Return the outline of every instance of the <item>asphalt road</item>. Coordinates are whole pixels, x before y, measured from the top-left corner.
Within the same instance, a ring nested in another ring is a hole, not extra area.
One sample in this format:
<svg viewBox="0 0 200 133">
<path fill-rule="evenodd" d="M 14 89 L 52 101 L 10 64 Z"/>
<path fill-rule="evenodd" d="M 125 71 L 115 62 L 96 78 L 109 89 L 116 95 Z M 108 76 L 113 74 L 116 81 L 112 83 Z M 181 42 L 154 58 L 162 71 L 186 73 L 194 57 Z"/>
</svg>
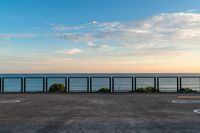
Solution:
<svg viewBox="0 0 200 133">
<path fill-rule="evenodd" d="M 200 114 L 192 111 L 196 109 L 200 109 L 200 103 L 172 103 L 171 100 L 180 100 L 176 97 L 181 95 L 179 94 L 122 94 L 114 93 L 116 94 L 0 94 L 0 133 L 200 133 Z M 20 100 L 20 102 L 15 101 L 15 103 L 5 100 Z"/>
</svg>

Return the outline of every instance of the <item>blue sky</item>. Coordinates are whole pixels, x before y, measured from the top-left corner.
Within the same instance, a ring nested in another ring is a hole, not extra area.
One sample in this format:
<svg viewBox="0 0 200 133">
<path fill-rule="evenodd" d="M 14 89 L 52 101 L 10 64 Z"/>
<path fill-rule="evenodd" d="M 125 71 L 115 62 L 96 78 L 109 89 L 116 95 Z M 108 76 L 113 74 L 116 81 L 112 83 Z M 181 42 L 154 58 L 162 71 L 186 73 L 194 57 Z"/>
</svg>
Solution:
<svg viewBox="0 0 200 133">
<path fill-rule="evenodd" d="M 199 34 L 200 4 L 195 0 L 102 0 L 11 0 L 0 0 L 0 64 L 0 72 L 199 72 L 200 63 L 195 65 L 191 65 L 199 55 L 200 46 L 196 43 L 199 41 Z M 181 66 L 185 66 L 181 69 L 177 69 Z M 184 62 L 180 59 L 185 58 Z M 56 63 L 60 65 L 53 66 Z"/>
<path fill-rule="evenodd" d="M 169 0 L 165 1 L 161 0 L 124 0 L 126 1 L 118 0 L 75 0 L 55 0 L 51 1 L 47 0 L 5 0 L 1 0 L 0 9 L 0 14 L 1 18 L 12 16 L 18 17 L 13 21 L 9 24 L 14 24 L 12 28 L 16 29 L 15 25 L 22 26 L 23 30 L 30 30 L 30 26 L 36 26 L 45 24 L 50 23 L 57 23 L 78 24 L 85 23 L 92 20 L 105 21 L 123 21 L 128 20 L 139 19 L 150 16 L 160 13 L 167 12 L 177 12 L 184 11 L 192 9 L 199 10 L 199 6 L 197 0 Z M 27 22 L 27 25 L 23 25 L 22 22 Z M 4 21 L 3 24 L 7 23 L 7 21 Z"/>
</svg>

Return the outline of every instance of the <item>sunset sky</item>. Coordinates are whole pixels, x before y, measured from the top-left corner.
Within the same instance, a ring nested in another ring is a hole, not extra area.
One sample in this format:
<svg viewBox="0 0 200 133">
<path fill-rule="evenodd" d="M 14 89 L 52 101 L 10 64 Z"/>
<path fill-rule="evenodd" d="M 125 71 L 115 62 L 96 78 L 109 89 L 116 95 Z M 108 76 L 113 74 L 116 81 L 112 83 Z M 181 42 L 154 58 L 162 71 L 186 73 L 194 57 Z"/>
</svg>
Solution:
<svg viewBox="0 0 200 133">
<path fill-rule="evenodd" d="M 57 73 L 74 72 L 78 73 L 99 72 L 111 72 L 143 73 L 147 72 L 151 73 L 164 72 L 200 72 L 200 1 L 196 0 L 0 0 L 0 73 L 37 73 L 44 72 Z"/>
</svg>

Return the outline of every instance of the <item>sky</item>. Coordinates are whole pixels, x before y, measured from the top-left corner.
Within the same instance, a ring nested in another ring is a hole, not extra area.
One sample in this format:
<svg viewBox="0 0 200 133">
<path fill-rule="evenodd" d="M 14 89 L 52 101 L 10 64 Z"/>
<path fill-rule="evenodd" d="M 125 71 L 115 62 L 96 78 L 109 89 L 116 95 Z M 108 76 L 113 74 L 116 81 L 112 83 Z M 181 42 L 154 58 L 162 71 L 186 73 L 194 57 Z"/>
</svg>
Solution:
<svg viewBox="0 0 200 133">
<path fill-rule="evenodd" d="M 0 73 L 93 73 L 163 73 L 196 73 L 200 72 L 200 63 L 199 59 L 200 55 L 200 4 L 198 0 L 0 0 Z"/>
</svg>

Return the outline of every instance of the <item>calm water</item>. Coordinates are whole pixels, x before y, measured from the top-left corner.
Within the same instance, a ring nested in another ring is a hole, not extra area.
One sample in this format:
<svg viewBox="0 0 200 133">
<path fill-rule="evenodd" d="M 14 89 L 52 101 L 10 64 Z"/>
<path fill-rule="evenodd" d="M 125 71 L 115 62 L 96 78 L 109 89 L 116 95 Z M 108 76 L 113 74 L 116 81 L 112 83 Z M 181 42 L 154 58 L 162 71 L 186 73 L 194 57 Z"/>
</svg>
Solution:
<svg viewBox="0 0 200 133">
<path fill-rule="evenodd" d="M 73 92 L 86 92 L 87 90 L 87 78 L 80 78 L 82 77 L 116 77 L 118 76 L 127 78 L 115 78 L 114 83 L 115 92 L 116 91 L 131 91 L 132 89 L 132 84 L 135 88 L 135 82 L 133 79 L 133 84 L 131 78 L 128 78 L 128 77 L 143 77 L 141 76 L 147 77 L 178 76 L 200 76 L 200 74 L 178 74 L 174 73 L 168 74 L 151 74 L 147 73 L 139 74 L 140 73 L 134 74 L 105 74 L 101 73 L 103 74 L 0 74 L 0 77 L 59 77 L 61 78 L 49 78 L 47 88 L 49 88 L 52 84 L 56 83 L 60 83 L 65 84 L 65 79 L 61 77 L 79 77 L 79 78 L 71 78 L 70 81 L 70 91 Z M 177 88 L 177 79 L 175 78 L 161 78 L 159 81 L 159 87 L 161 92 L 176 92 Z M 26 91 L 29 92 L 39 92 L 43 91 L 43 79 L 41 78 L 28 78 L 26 81 Z M 7 92 L 20 92 L 21 90 L 21 79 L 7 78 L 4 81 L 4 91 Z M 196 90 L 200 91 L 200 78 L 186 78 L 182 79 L 182 88 L 186 88 L 187 87 Z M 109 83 L 110 83 L 108 78 L 93 78 L 92 81 L 92 89 L 94 92 L 98 90 L 103 87 L 105 87 L 109 88 Z M 136 88 L 142 87 L 149 86 L 154 86 L 154 79 L 152 78 L 138 78 Z"/>
</svg>

